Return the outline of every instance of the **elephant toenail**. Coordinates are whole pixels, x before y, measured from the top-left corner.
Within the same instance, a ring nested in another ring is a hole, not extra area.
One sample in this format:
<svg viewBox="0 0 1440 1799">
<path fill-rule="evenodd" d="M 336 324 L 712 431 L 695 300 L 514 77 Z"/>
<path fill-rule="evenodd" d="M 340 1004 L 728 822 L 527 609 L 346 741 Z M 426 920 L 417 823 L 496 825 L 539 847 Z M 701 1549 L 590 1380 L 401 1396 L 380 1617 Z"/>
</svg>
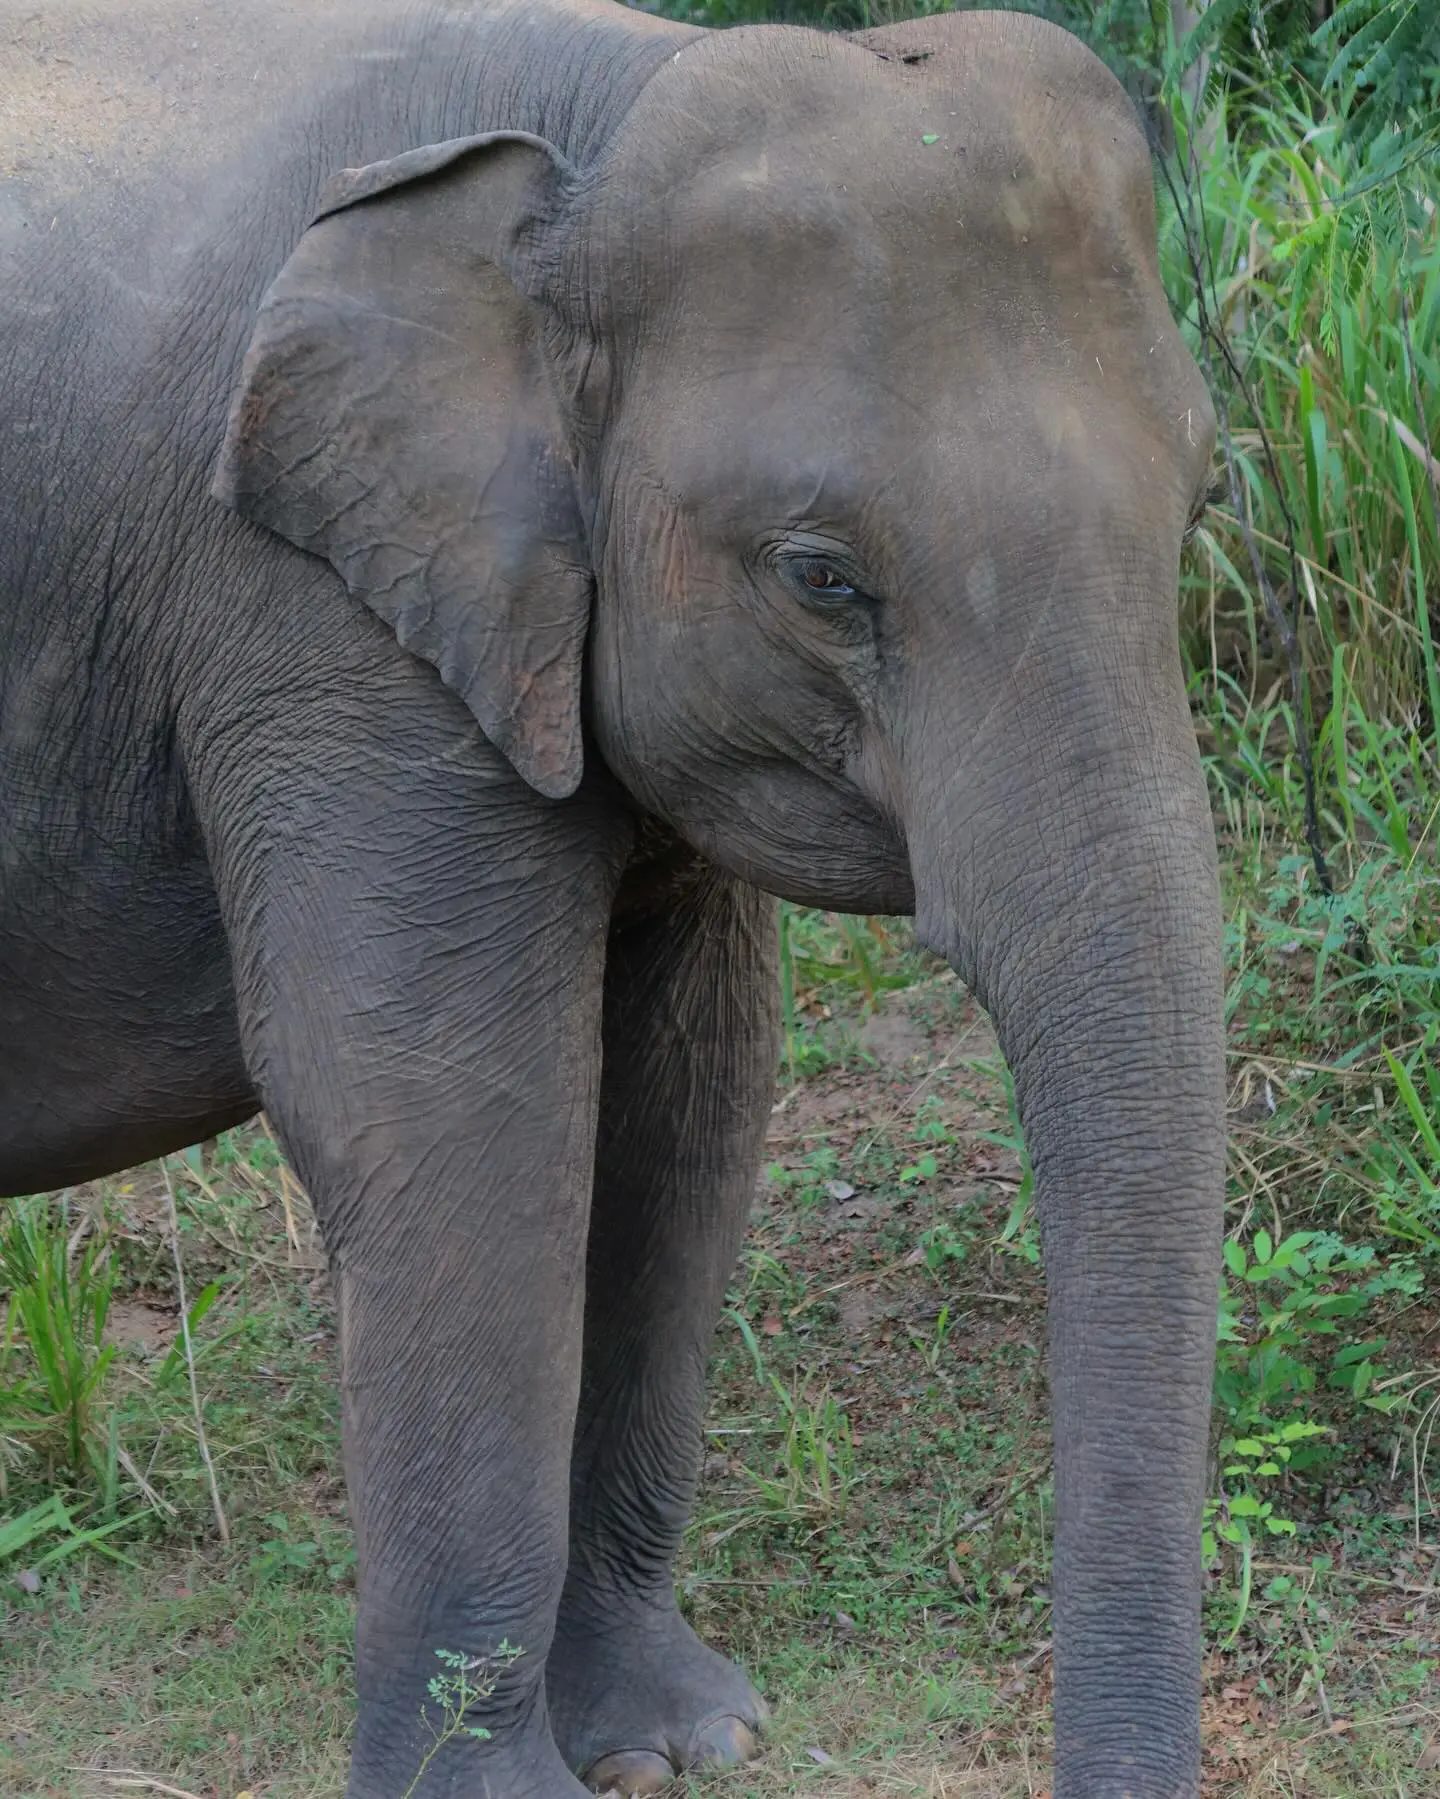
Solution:
<svg viewBox="0 0 1440 1799">
<path fill-rule="evenodd" d="M 708 1721 L 693 1737 L 689 1760 L 692 1765 L 719 1767 L 736 1766 L 752 1758 L 758 1751 L 758 1741 L 755 1731 L 737 1716 L 727 1715 Z"/>
<path fill-rule="evenodd" d="M 626 1750 L 607 1754 L 592 1764 L 582 1777 L 584 1784 L 597 1794 L 618 1793 L 623 1799 L 660 1792 L 676 1779 L 675 1771 L 667 1758 L 653 1751 L 643 1750 Z"/>
</svg>

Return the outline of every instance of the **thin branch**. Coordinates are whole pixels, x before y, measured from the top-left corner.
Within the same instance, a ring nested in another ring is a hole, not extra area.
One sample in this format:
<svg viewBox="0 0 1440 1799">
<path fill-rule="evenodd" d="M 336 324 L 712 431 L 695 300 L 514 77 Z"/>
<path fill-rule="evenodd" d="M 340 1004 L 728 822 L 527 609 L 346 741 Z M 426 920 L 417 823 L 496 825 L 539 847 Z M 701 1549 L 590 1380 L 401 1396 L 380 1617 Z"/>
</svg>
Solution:
<svg viewBox="0 0 1440 1799">
<path fill-rule="evenodd" d="M 229 1545 L 230 1532 L 220 1493 L 203 1421 L 189 1321 L 189 1314 L 178 1228 L 178 1207 L 168 1159 L 162 1159 L 160 1166 L 167 1196 L 173 1258 L 176 1272 L 180 1311 L 180 1325 L 189 1379 L 198 1448 L 207 1477 L 217 1527 L 222 1543 Z"/>
<path fill-rule="evenodd" d="M 124 1769 L 105 1771 L 83 1768 L 72 1768 L 66 1771 L 92 1775 L 104 1780 L 112 1790 L 129 1790 L 149 1792 L 164 1796 L 168 1799 L 200 1799 L 200 1795 L 179 1788 L 136 1770 Z"/>
</svg>

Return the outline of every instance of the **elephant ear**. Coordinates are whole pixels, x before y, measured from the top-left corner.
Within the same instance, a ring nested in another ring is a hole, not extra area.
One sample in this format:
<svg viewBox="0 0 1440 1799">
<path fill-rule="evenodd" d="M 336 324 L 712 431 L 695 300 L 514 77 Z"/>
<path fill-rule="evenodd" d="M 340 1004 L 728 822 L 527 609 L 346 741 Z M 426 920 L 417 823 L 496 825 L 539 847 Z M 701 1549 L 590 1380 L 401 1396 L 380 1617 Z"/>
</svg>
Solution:
<svg viewBox="0 0 1440 1799">
<path fill-rule="evenodd" d="M 434 666 L 527 783 L 553 799 L 573 793 L 582 771 L 580 682 L 593 579 L 564 427 L 542 351 L 539 309 L 571 170 L 552 146 L 525 133 L 494 133 L 439 144 L 333 178 L 318 214 L 261 304 L 214 484 L 216 498 L 335 566 L 351 592 L 393 627 L 401 644 Z"/>
</svg>

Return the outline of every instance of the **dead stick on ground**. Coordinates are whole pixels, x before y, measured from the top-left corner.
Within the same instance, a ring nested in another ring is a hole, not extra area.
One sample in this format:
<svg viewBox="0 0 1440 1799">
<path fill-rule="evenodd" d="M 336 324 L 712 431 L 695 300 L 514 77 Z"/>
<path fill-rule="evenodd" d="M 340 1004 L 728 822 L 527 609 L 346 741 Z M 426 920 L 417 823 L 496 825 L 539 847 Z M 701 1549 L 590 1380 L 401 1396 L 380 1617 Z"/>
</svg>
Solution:
<svg viewBox="0 0 1440 1799">
<path fill-rule="evenodd" d="M 116 1442 L 116 1457 L 147 1500 L 158 1511 L 162 1510 L 173 1518 L 178 1516 L 176 1509 L 170 1502 L 157 1493 L 125 1449 Z"/>
<path fill-rule="evenodd" d="M 131 1770 L 100 1771 L 82 1768 L 73 1768 L 66 1771 L 93 1775 L 104 1780 L 112 1790 L 142 1790 L 168 1796 L 172 1799 L 200 1799 L 200 1796 L 163 1782 L 154 1777 Z"/>
<path fill-rule="evenodd" d="M 220 1540 L 228 1546 L 230 1534 L 204 1427 L 189 1324 L 188 1307 L 178 1230 L 178 1211 L 174 1186 L 168 1162 L 162 1159 L 161 1167 L 168 1203 L 172 1252 L 176 1271 L 180 1311 L 180 1323 L 191 1392 L 198 1447 L 207 1477 Z"/>
</svg>

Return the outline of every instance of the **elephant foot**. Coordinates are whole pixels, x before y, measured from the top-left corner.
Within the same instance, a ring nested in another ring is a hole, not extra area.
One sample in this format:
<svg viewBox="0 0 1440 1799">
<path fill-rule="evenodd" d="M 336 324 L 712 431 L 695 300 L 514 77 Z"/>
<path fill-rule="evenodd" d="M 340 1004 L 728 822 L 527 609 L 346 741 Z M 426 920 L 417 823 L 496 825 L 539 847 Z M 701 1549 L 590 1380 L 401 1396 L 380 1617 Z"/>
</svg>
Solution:
<svg viewBox="0 0 1440 1799">
<path fill-rule="evenodd" d="M 636 1749 L 608 1752 L 581 1772 L 582 1782 L 596 1794 L 618 1793 L 624 1799 L 661 1792 L 685 1769 L 736 1766 L 756 1755 L 759 1745 L 756 1730 L 734 1714 L 706 1720 L 691 1739 L 683 1753 Z"/>
<path fill-rule="evenodd" d="M 558 1634 L 547 1664 L 547 1689 L 552 1728 L 563 1757 L 592 1791 L 630 1796 L 658 1793 L 688 1769 L 735 1766 L 755 1756 L 767 1711 L 763 1700 L 739 1668 L 703 1644 L 674 1609 L 663 1615 Z"/>
</svg>

